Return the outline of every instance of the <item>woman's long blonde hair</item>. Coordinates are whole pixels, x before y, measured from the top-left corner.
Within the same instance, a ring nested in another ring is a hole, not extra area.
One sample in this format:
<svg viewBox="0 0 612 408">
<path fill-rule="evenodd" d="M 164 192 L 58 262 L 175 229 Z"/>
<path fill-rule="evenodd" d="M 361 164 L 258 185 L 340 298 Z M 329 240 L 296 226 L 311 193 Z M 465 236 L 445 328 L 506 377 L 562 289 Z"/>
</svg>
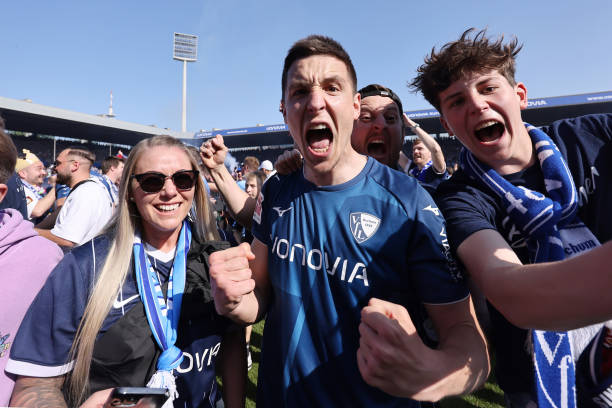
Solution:
<svg viewBox="0 0 612 408">
<path fill-rule="evenodd" d="M 67 384 L 69 400 L 75 405 L 88 395 L 89 375 L 95 340 L 102 325 L 110 310 L 112 304 L 117 297 L 129 271 L 133 250 L 133 241 L 136 230 L 141 230 L 141 220 L 136 205 L 130 200 L 132 189 L 131 185 L 133 172 L 140 158 L 148 149 L 158 146 L 164 146 L 181 149 L 189 159 L 193 170 L 198 169 L 198 164 L 189 153 L 186 146 L 180 141 L 170 136 L 162 135 L 143 140 L 132 149 L 126 162 L 121 179 L 117 212 L 105 231 L 111 235 L 110 248 L 103 267 L 98 277 L 79 325 L 70 353 L 70 360 L 75 362 Z M 209 200 L 201 178 L 197 177 L 194 195 L 195 214 L 193 234 L 201 240 L 215 240 L 219 237 Z"/>
</svg>

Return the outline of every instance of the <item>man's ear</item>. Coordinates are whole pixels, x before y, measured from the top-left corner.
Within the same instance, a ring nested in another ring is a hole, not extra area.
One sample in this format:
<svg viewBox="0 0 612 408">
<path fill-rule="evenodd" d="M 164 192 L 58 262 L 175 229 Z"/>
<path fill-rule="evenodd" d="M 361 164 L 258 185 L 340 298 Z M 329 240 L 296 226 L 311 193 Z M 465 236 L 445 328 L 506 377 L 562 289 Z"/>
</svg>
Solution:
<svg viewBox="0 0 612 408">
<path fill-rule="evenodd" d="M 454 135 L 454 133 L 450 127 L 449 127 L 447 122 L 446 121 L 443 116 L 440 116 L 440 121 L 442 125 L 450 137 Z"/>
<path fill-rule="evenodd" d="M 354 107 L 354 115 L 353 119 L 356 120 L 358 120 L 360 115 L 361 101 L 361 95 L 360 93 L 356 93 L 354 96 L 354 101 L 353 99 Z"/>
<path fill-rule="evenodd" d="M 520 82 L 515 85 L 515 91 L 519 99 L 520 109 L 522 110 L 526 108 L 528 104 L 527 94 L 527 90 L 524 84 Z"/>
<path fill-rule="evenodd" d="M 0 183 L 0 202 L 2 202 L 2 201 L 6 195 L 8 190 L 8 186 L 5 184 Z"/>
</svg>

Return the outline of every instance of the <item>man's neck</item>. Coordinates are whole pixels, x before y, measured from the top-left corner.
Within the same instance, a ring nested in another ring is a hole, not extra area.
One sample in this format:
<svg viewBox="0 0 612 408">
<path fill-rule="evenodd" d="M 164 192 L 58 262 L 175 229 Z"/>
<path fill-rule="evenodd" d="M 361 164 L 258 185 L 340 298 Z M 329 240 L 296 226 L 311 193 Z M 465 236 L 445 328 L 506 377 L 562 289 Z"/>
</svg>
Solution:
<svg viewBox="0 0 612 408">
<path fill-rule="evenodd" d="M 79 183 L 85 180 L 89 179 L 89 173 L 85 174 L 73 174 L 71 178 L 70 184 L 70 188 L 72 189 Z"/>
<path fill-rule="evenodd" d="M 506 175 L 516 173 L 525 169 L 533 165 L 536 159 L 532 140 L 526 128 L 523 128 L 519 140 L 515 145 L 516 146 L 511 157 L 501 163 L 491 166 L 501 175 Z"/>
<path fill-rule="evenodd" d="M 326 186 L 342 184 L 351 180 L 361 172 L 367 161 L 367 157 L 360 154 L 353 150 L 349 153 L 345 154 L 339 162 L 331 169 L 327 171 L 319 171 L 315 168 L 311 168 L 306 162 L 304 169 L 304 177 L 317 186 Z"/>
</svg>

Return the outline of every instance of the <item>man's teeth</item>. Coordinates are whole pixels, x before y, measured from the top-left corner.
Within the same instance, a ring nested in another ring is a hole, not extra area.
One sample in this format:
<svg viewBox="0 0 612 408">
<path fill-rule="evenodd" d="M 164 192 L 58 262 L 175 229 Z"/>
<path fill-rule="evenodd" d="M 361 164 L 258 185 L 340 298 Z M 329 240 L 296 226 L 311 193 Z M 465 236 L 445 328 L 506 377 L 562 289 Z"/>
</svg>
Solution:
<svg viewBox="0 0 612 408">
<path fill-rule="evenodd" d="M 156 206 L 156 208 L 162 211 L 172 211 L 178 208 L 179 206 L 179 204 L 173 204 L 171 205 L 160 205 Z"/>
<path fill-rule="evenodd" d="M 494 120 L 490 120 L 490 121 L 485 122 L 477 126 L 475 130 L 477 131 L 487 127 L 490 126 L 497 124 L 498 122 Z"/>
<path fill-rule="evenodd" d="M 311 127 L 310 126 L 310 130 L 321 130 L 328 129 L 327 125 L 323 124 L 317 124 L 319 125 L 315 125 Z"/>
</svg>

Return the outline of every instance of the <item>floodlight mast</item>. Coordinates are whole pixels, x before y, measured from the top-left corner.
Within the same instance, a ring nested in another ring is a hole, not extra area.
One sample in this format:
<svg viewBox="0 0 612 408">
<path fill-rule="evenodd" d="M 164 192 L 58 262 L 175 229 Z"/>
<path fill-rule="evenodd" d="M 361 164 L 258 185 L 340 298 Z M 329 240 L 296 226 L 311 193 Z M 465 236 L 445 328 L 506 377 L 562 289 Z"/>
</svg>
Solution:
<svg viewBox="0 0 612 408">
<path fill-rule="evenodd" d="M 174 32 L 174 44 L 173 59 L 183 61 L 182 105 L 182 123 L 181 128 L 182 132 L 186 132 L 186 93 L 187 85 L 186 87 L 187 62 L 193 62 L 197 61 L 197 47 L 198 37 L 194 35 L 179 33 Z"/>
</svg>

